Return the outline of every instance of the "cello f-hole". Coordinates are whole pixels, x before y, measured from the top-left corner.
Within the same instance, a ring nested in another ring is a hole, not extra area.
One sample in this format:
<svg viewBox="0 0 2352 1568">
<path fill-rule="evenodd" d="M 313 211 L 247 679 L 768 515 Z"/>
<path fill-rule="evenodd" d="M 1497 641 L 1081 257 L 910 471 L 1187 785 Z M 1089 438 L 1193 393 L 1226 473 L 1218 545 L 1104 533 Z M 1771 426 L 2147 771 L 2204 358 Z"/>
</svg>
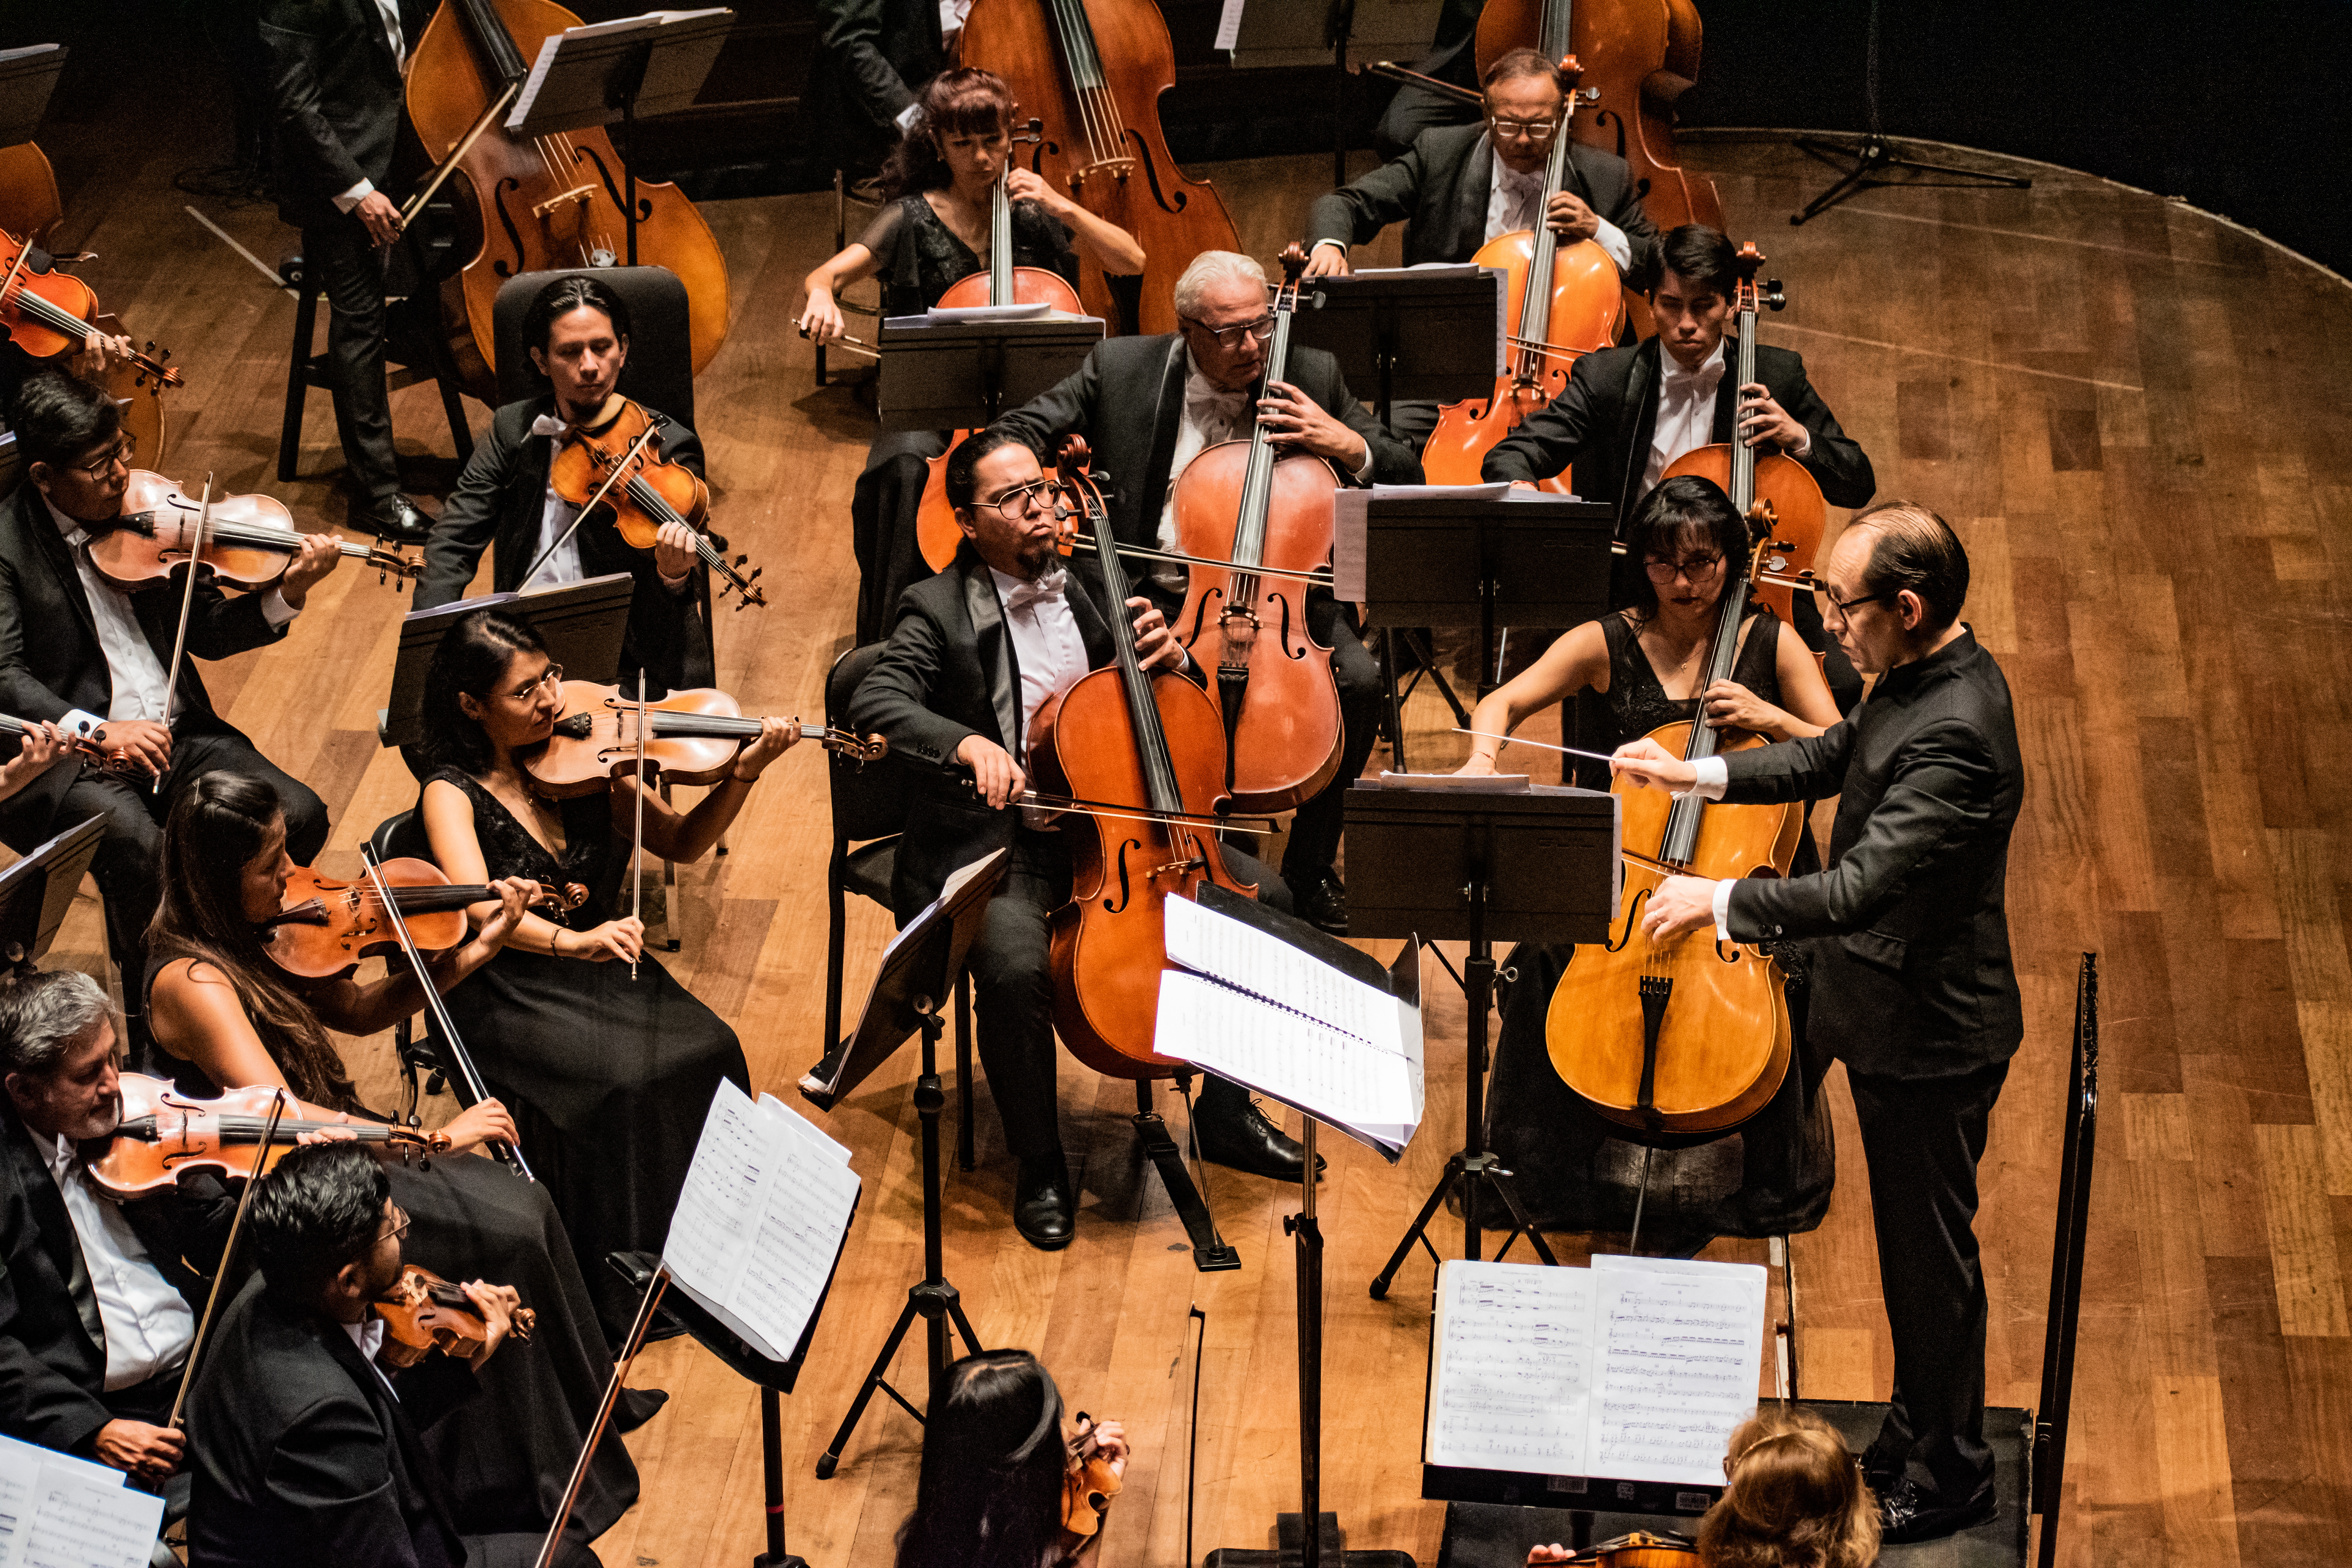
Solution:
<svg viewBox="0 0 2352 1568">
<path fill-rule="evenodd" d="M 1118 891 L 1116 900 L 1106 900 L 1103 906 L 1108 913 L 1118 914 L 1127 908 L 1132 898 L 1131 879 L 1128 861 L 1129 851 L 1142 847 L 1139 840 L 1130 838 L 1121 842 L 1117 858 Z"/>
</svg>

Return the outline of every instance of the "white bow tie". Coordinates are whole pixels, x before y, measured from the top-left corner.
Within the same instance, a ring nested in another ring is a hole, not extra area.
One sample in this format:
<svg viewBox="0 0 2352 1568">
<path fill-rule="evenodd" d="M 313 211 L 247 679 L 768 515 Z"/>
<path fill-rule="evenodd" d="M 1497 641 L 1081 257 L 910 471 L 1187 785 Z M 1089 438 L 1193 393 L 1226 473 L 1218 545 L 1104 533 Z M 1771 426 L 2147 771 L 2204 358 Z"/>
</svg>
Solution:
<svg viewBox="0 0 2352 1568">
<path fill-rule="evenodd" d="M 1007 613 L 1023 611 L 1041 603 L 1057 602 L 1065 597 L 1067 581 L 1066 571 L 1056 566 L 1032 581 L 1014 587 L 1007 597 Z"/>
<path fill-rule="evenodd" d="M 560 438 L 567 435 L 571 427 L 553 416 L 542 414 L 535 418 L 528 433 L 530 437 L 548 437 Z"/>
<path fill-rule="evenodd" d="M 1251 391 L 1226 391 L 1200 377 L 1187 390 L 1186 407 L 1209 445 L 1220 439 L 1236 438 L 1245 426 L 1249 415 Z"/>
</svg>

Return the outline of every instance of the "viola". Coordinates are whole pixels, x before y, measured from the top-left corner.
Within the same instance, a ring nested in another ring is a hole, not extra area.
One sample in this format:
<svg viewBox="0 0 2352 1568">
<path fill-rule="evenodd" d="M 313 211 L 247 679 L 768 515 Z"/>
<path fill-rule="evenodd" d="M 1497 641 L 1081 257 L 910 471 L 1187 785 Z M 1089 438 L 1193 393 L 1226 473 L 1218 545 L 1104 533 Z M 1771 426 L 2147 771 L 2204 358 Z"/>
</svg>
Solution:
<svg viewBox="0 0 2352 1568">
<path fill-rule="evenodd" d="M 103 727 L 87 735 L 65 735 L 68 748 L 90 763 L 109 772 L 138 774 L 146 771 L 141 765 L 123 757 L 111 756 L 105 752 L 101 743 L 104 733 Z M 37 722 L 0 713 L 0 734 L 22 739 L 38 728 Z"/>
<path fill-rule="evenodd" d="M 383 901 L 370 879 L 331 879 L 305 866 L 290 872 L 280 913 L 261 923 L 266 951 L 275 965 L 297 978 L 321 979 L 350 973 L 363 958 L 400 950 L 399 939 L 391 931 Z M 404 858 L 380 862 L 380 870 L 420 952 L 436 953 L 457 948 L 467 939 L 467 908 L 500 897 L 495 886 L 453 884 L 436 866 L 422 858 Z M 576 908 L 587 897 L 587 889 L 574 883 L 557 889 L 533 883 L 531 903 L 562 910 Z"/>
<path fill-rule="evenodd" d="M 625 542 L 640 551 L 651 550 L 664 523 L 681 523 L 693 532 L 698 559 L 710 571 L 719 597 L 731 591 L 738 595 L 737 608 L 766 605 L 763 592 L 753 584 L 764 568 L 741 573 L 749 556 L 740 554 L 730 563 L 705 527 L 710 500 L 706 482 L 681 463 L 661 458 L 657 421 L 641 405 L 625 397 L 618 416 L 595 432 L 573 426 L 551 461 L 549 483 L 561 498 L 584 511 L 594 504 L 612 508 L 615 528 Z"/>
<path fill-rule="evenodd" d="M 959 44 L 961 63 L 990 69 L 1004 80 L 1013 98 L 1068 133 L 1042 142 L 1032 160 L 1035 173 L 1065 187 L 1078 204 L 1134 237 L 1147 254 L 1142 274 L 1113 283 L 1091 257 L 1083 258 L 1080 294 L 1087 312 L 1149 334 L 1174 331 L 1173 284 L 1192 259 L 1205 250 L 1242 250 L 1228 211 L 1213 184 L 1184 175 L 1167 149 L 1158 100 L 1175 82 L 1174 57 L 1165 20 L 1154 0 L 974 0 Z"/>
<path fill-rule="evenodd" d="M 254 1156 L 282 1089 L 259 1084 L 227 1089 L 212 1100 L 184 1095 L 170 1082 L 139 1074 L 120 1074 L 121 1119 L 102 1154 L 86 1160 L 86 1169 L 96 1185 L 124 1202 L 173 1185 L 185 1171 L 207 1171 L 224 1178 L 241 1179 L 254 1174 Z M 353 1119 L 287 1097 L 287 1107 L 261 1165 L 266 1173 L 294 1147 L 299 1134 L 335 1128 L 363 1143 L 387 1145 L 427 1155 L 444 1152 L 450 1147 L 446 1134 Z"/>
<path fill-rule="evenodd" d="M 1039 707 L 1028 741 L 1032 775 L 1056 796 L 1149 807 L 1148 820 L 1090 816 L 1091 832 L 1070 830 L 1074 897 L 1050 918 L 1055 1027 L 1075 1056 L 1101 1073 L 1134 1079 L 1165 1076 L 1183 1064 L 1153 1052 L 1160 974 L 1166 966 L 1163 910 L 1170 897 L 1192 897 L 1203 880 L 1252 898 L 1257 889 L 1236 883 L 1225 864 L 1212 818 L 1230 804 L 1221 785 L 1228 749 L 1216 700 L 1174 670 L 1143 671 L 1132 626 L 1131 587 L 1117 549 L 1097 550 L 1115 652 L 1114 664 L 1090 672 Z M 1107 506 L 1087 470 L 1084 444 L 1074 440 L 1061 453 L 1061 485 L 1076 500 L 1098 543 L 1111 541 Z"/>
<path fill-rule="evenodd" d="M 1007 157 L 991 195 L 990 265 L 986 273 L 974 273 L 949 286 L 940 300 L 940 309 L 1042 303 L 1065 313 L 1081 312 L 1079 298 L 1061 274 L 1044 268 L 1013 265 L 1012 209 L 1008 181 L 1015 161 L 1009 145 Z M 933 573 L 944 571 L 961 544 L 961 532 L 945 492 L 944 469 L 954 450 L 971 431 L 955 431 L 945 452 L 929 461 L 926 486 L 918 511 L 918 548 Z M 1010 142 L 1036 144 L 1043 142 L 1043 120 L 1032 118 L 1025 131 L 1012 135 Z"/>
<path fill-rule="evenodd" d="M 638 704 L 617 687 L 567 680 L 562 684 L 562 707 L 549 742 L 519 759 L 536 790 L 551 799 L 570 798 L 605 790 L 613 778 L 635 773 L 639 756 Z M 680 690 L 645 705 L 644 757 L 647 771 L 689 785 L 713 784 L 732 766 L 740 750 L 761 734 L 762 720 L 742 716 L 734 697 L 715 689 Z M 887 741 L 878 734 L 865 736 L 796 721 L 800 736 L 862 764 L 887 755 Z"/>
<path fill-rule="evenodd" d="M 1238 811 L 1279 811 L 1297 805 L 1318 793 L 1339 771 L 1343 735 L 1330 650 L 1307 629 L 1304 584 L 1286 576 L 1261 576 L 1258 566 L 1303 571 L 1325 563 L 1332 552 L 1337 475 L 1324 459 L 1303 452 L 1278 457 L 1262 423 L 1246 441 L 1224 441 L 1200 453 L 1177 479 L 1173 500 L 1179 549 L 1194 558 L 1224 560 L 1224 569 L 1195 565 L 1188 573 L 1185 602 L 1172 621 L 1176 637 L 1205 668 L 1213 668 L 1225 739 L 1224 792 Z M 1306 254 L 1296 241 L 1283 252 L 1284 282 L 1276 292 L 1264 380 L 1268 384 L 1284 379 Z"/>
<path fill-rule="evenodd" d="M 397 1369 L 412 1367 L 435 1351 L 460 1359 L 478 1353 L 488 1334 L 488 1324 L 462 1289 L 417 1264 L 408 1262 L 387 1292 L 369 1306 L 371 1314 L 387 1325 L 379 1359 Z M 510 1312 L 509 1341 L 529 1344 L 535 1323 L 535 1311 L 519 1306 Z"/>
<path fill-rule="evenodd" d="M 127 594 L 157 585 L 194 563 L 200 574 L 245 591 L 259 591 L 280 580 L 304 540 L 284 504 L 267 495 L 215 496 L 205 502 L 189 497 L 177 484 L 150 470 L 131 470 L 117 520 L 94 531 L 88 551 L 99 575 Z M 423 569 L 394 551 L 337 541 L 339 553 L 377 571 L 380 579 L 414 579 Z"/>
<path fill-rule="evenodd" d="M 105 335 L 93 324 L 100 310 L 96 293 L 78 277 L 57 270 L 39 271 L 30 268 L 31 244 L 0 229 L 0 327 L 31 359 L 48 360 L 91 347 Z M 113 346 L 109 350 L 164 386 L 182 386 L 181 373 L 163 363 L 170 356 Z"/>
<path fill-rule="evenodd" d="M 1078 1412 L 1076 1419 L 1082 1429 L 1065 1445 L 1066 1463 L 1062 1523 L 1064 1555 L 1073 1555 L 1097 1532 L 1111 1503 L 1122 1489 L 1123 1481 L 1096 1440 L 1094 1421 L 1086 1412 Z"/>
</svg>

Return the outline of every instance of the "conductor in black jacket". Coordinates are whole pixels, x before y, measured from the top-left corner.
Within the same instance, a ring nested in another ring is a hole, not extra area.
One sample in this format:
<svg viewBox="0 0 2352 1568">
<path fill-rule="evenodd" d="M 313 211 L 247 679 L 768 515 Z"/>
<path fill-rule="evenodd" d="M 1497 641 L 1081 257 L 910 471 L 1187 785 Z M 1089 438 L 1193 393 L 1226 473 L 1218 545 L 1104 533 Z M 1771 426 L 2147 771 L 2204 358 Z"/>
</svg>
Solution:
<svg viewBox="0 0 2352 1568">
<path fill-rule="evenodd" d="M 877 167 L 909 125 L 919 92 L 953 58 L 942 30 L 940 0 L 816 0 L 820 47 L 802 102 L 803 123 L 833 167 L 857 174 Z"/>
<path fill-rule="evenodd" d="M 350 481 L 360 496 L 352 515 L 390 541 L 411 543 L 422 538 L 426 520 L 400 491 L 384 366 L 387 258 L 401 232 L 397 206 L 382 187 L 390 180 L 402 124 L 404 65 L 434 7 L 423 0 L 259 0 L 259 34 L 268 53 L 274 111 L 273 183 L 282 219 L 302 229 L 304 263 L 330 306 L 329 354 L 335 369 L 332 399 Z"/>
<path fill-rule="evenodd" d="M 1250 439 L 1254 422 L 1265 424 L 1279 454 L 1307 453 L 1329 461 L 1343 485 L 1419 483 L 1419 459 L 1353 398 L 1331 354 L 1302 346 L 1291 349 L 1286 381 L 1266 385 L 1253 405 L 1252 396 L 1265 374 L 1274 319 L 1267 307 L 1264 269 L 1249 257 L 1210 251 L 1194 259 L 1174 287 L 1179 331 L 1160 336 L 1106 339 L 1076 373 L 1024 407 L 1002 416 L 996 426 L 1020 435 L 1038 453 L 1051 457 L 1062 437 L 1075 432 L 1087 438 L 1094 466 L 1110 480 L 1109 516 L 1115 536 L 1123 544 L 1176 549 L 1172 486 L 1194 456 L 1220 441 Z M 1354 612 L 1318 585 L 1304 599 L 1307 630 L 1330 648 L 1345 736 L 1340 768 L 1328 789 L 1300 807 L 1291 827 L 1283 869 L 1302 917 L 1345 935 L 1344 893 L 1334 873 L 1345 792 L 1361 773 L 1375 736 L 1381 690 L 1377 666 L 1363 647 Z M 1164 565 L 1140 576 L 1138 586 L 1168 614 L 1183 601 L 1184 568 Z"/>
<path fill-rule="evenodd" d="M 1991 1517 L 1994 1461 L 1982 1436 L 1987 1300 L 1973 1226 L 1988 1120 L 2023 1030 L 2004 906 L 2008 847 L 2023 792 L 2022 768 L 2008 686 L 1998 666 L 1958 619 L 1969 577 L 1966 554 L 1948 524 L 1926 508 L 1891 500 L 1857 516 L 1839 540 L 1825 570 L 1831 626 L 1856 665 L 1878 681 L 1851 717 L 1819 736 L 1687 763 L 1644 739 L 1619 750 L 1616 771 L 1642 782 L 1741 805 L 1840 796 L 1827 870 L 1795 879 L 1665 879 L 1643 916 L 1651 938 L 1714 928 L 1729 941 L 1802 942 L 1812 975 L 1809 1036 L 1846 1063 L 1868 1166 L 1879 1258 L 1895 1361 L 1892 1409 L 1863 1462 L 1879 1493 L 1890 1542 L 1941 1535 Z"/>
<path fill-rule="evenodd" d="M 663 524 L 652 551 L 638 550 L 621 537 L 609 505 L 601 504 L 573 529 L 579 511 L 552 491 L 549 478 L 555 453 L 582 429 L 599 433 L 618 417 L 623 405 L 615 388 L 630 346 L 630 319 L 625 300 L 596 279 L 575 274 L 555 279 L 533 300 L 523 319 L 521 338 L 551 393 L 500 407 L 429 534 L 413 608 L 433 608 L 465 597 L 485 549 L 492 552 L 492 588 L 501 594 L 620 572 L 635 578 L 620 659 L 621 682 L 634 694 L 637 670 L 645 670 L 650 695 L 714 684 L 709 579 L 690 529 L 680 523 Z M 659 455 L 701 476 L 704 458 L 698 436 L 681 425 L 650 409 L 659 422 Z"/>
<path fill-rule="evenodd" d="M 219 1319 L 198 1370 L 186 1419 L 194 1478 L 187 1557 L 192 1568 L 284 1568 L 328 1563 L 344 1568 L 441 1568 L 467 1561 L 467 1543 L 455 1529 L 448 1485 L 418 1439 L 418 1432 L 475 1392 L 475 1373 L 509 1334 L 514 1291 L 473 1281 L 461 1287 L 488 1331 L 472 1358 L 436 1354 L 394 1375 L 376 1360 L 385 1326 L 368 1309 L 400 1276 L 405 1215 L 390 1201 L 387 1177 L 373 1154 L 348 1142 L 303 1146 L 288 1153 L 252 1195 L 244 1227 L 260 1272 Z"/>
</svg>

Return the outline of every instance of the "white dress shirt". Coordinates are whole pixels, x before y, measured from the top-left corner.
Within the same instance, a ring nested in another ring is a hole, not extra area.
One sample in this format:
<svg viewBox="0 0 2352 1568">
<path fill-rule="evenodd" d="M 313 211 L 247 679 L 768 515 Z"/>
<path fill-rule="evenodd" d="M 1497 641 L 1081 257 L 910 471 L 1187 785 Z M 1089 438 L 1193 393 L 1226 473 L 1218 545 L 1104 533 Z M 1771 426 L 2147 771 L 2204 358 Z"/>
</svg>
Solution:
<svg viewBox="0 0 2352 1568">
<path fill-rule="evenodd" d="M 1711 443 L 1717 395 L 1727 369 L 1727 338 L 1718 342 L 1713 353 L 1695 370 L 1687 371 L 1662 346 L 1659 353 L 1661 373 L 1657 412 L 1651 447 L 1639 493 L 1645 493 L 1657 484 L 1664 469 L 1685 453 Z"/>
<path fill-rule="evenodd" d="M 383 1371 L 378 1357 L 386 1334 L 386 1325 L 382 1318 L 372 1314 L 360 1322 L 345 1322 L 339 1325 L 359 1351 L 362 1358 L 375 1373 L 383 1387 L 397 1400 L 397 1391 Z"/>
<path fill-rule="evenodd" d="M 109 1393 L 128 1388 L 184 1363 L 194 1338 L 194 1318 L 184 1299 L 165 1280 L 116 1205 L 101 1198 L 89 1184 L 74 1144 L 58 1137 L 44 1158 L 63 1198 L 99 1307 L 105 1337 L 105 1388 Z"/>
<path fill-rule="evenodd" d="M 1067 575 L 1064 568 L 1052 566 L 1035 581 L 1027 584 L 991 567 L 1020 675 L 1021 722 L 1014 748 L 1015 758 L 1025 763 L 1026 739 L 1036 713 L 1048 699 L 1067 689 L 1091 668 L 1083 640 L 1066 595 Z"/>
<path fill-rule="evenodd" d="M 1492 170 L 1485 239 L 1491 240 L 1504 234 L 1536 228 L 1543 216 L 1544 171 L 1523 174 L 1511 171 L 1499 156 L 1491 158 Z M 1596 212 L 1597 230 L 1593 237 L 1622 274 L 1632 269 L 1633 257 L 1630 239 L 1622 229 Z"/>
<path fill-rule="evenodd" d="M 406 53 L 399 10 L 398 0 L 375 0 L 375 5 L 386 32 L 387 39 L 396 65 L 405 74 Z M 348 215 L 375 189 L 371 180 L 363 177 L 352 186 L 331 198 L 337 207 Z"/>
</svg>

